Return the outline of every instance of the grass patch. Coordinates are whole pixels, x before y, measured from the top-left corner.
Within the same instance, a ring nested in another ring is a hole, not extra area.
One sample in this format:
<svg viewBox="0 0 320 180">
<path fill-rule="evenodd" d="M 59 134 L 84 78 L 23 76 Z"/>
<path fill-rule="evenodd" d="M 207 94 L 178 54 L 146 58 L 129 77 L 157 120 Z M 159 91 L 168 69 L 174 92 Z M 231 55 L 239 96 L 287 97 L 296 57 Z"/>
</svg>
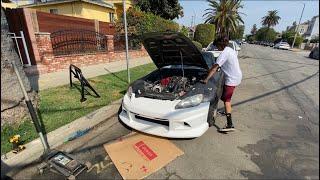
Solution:
<svg viewBox="0 0 320 180">
<path fill-rule="evenodd" d="M 112 74 L 109 74 L 91 78 L 88 81 L 99 94 L 101 98 L 96 98 L 90 95 L 86 95 L 87 100 L 81 104 L 80 100 L 81 96 L 80 91 L 75 87 L 77 86 L 80 90 L 80 84 L 76 81 L 75 86 L 71 88 L 67 85 L 39 91 L 39 99 L 40 99 L 38 112 L 39 118 L 43 125 L 46 133 L 48 133 L 85 115 L 91 112 L 109 104 L 114 101 L 121 98 L 124 94 L 127 88 L 127 70 Z M 11 126 L 3 126 L 1 132 L 1 154 L 9 152 L 11 149 L 11 145 L 8 140 L 12 136 L 16 134 L 20 134 L 21 138 L 24 143 L 30 142 L 38 137 L 32 122 L 30 118 L 17 125 Z M 155 69 L 154 64 L 147 64 L 130 69 L 131 75 L 131 81 L 141 78 Z M 94 95 L 90 90 L 89 92 Z"/>
</svg>

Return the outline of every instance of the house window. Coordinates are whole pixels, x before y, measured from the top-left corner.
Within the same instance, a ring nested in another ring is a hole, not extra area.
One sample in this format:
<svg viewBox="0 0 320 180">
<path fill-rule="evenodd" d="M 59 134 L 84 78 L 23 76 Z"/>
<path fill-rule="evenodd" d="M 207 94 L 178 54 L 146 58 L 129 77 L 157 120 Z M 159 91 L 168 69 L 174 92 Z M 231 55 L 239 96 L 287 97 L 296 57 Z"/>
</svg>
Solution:
<svg viewBox="0 0 320 180">
<path fill-rule="evenodd" d="M 114 22 L 114 13 L 111 13 L 110 11 L 109 16 L 109 20 L 110 22 Z"/>
<path fill-rule="evenodd" d="M 58 9 L 50 9 L 50 13 L 53 14 L 58 14 Z"/>
</svg>

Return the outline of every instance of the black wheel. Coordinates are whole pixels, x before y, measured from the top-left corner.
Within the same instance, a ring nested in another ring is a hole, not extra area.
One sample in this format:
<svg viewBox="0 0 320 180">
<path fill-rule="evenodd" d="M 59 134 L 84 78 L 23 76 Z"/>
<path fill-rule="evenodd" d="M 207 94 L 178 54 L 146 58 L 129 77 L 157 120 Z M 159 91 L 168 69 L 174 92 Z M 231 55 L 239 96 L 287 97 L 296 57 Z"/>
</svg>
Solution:
<svg viewBox="0 0 320 180">
<path fill-rule="evenodd" d="M 217 114 L 217 107 L 218 103 L 214 104 L 210 104 L 209 110 L 208 112 L 208 116 L 207 120 L 209 127 L 213 126 L 215 123 L 216 118 Z"/>
</svg>

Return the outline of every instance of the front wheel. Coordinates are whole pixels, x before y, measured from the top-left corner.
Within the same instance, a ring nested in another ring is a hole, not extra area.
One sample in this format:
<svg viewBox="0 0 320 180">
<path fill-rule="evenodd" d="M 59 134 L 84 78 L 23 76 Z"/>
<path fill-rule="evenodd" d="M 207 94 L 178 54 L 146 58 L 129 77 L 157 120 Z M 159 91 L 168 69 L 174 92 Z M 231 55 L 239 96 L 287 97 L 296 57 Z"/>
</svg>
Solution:
<svg viewBox="0 0 320 180">
<path fill-rule="evenodd" d="M 207 120 L 209 127 L 213 126 L 215 123 L 215 122 L 217 115 L 217 111 L 218 103 L 215 104 L 217 105 L 211 105 L 211 103 L 209 109 L 208 113 L 208 117 Z"/>
</svg>

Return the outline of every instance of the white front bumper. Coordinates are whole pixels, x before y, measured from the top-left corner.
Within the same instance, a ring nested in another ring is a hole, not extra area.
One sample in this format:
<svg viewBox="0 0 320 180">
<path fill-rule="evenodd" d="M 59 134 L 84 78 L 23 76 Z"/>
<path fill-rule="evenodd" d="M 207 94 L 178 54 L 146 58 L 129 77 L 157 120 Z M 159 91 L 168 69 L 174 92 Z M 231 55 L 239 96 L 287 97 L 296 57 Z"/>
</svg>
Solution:
<svg viewBox="0 0 320 180">
<path fill-rule="evenodd" d="M 181 109 L 175 109 L 176 104 L 181 100 L 169 101 L 171 100 L 162 100 L 139 97 L 140 98 L 135 98 L 133 93 L 131 100 L 126 94 L 124 97 L 122 105 L 122 110 L 119 116 L 122 122 L 132 128 L 146 133 L 155 135 L 159 136 L 175 138 L 192 138 L 201 136 L 208 128 L 207 118 L 209 107 L 209 102 L 202 103 L 198 106 L 189 108 Z"/>
</svg>

